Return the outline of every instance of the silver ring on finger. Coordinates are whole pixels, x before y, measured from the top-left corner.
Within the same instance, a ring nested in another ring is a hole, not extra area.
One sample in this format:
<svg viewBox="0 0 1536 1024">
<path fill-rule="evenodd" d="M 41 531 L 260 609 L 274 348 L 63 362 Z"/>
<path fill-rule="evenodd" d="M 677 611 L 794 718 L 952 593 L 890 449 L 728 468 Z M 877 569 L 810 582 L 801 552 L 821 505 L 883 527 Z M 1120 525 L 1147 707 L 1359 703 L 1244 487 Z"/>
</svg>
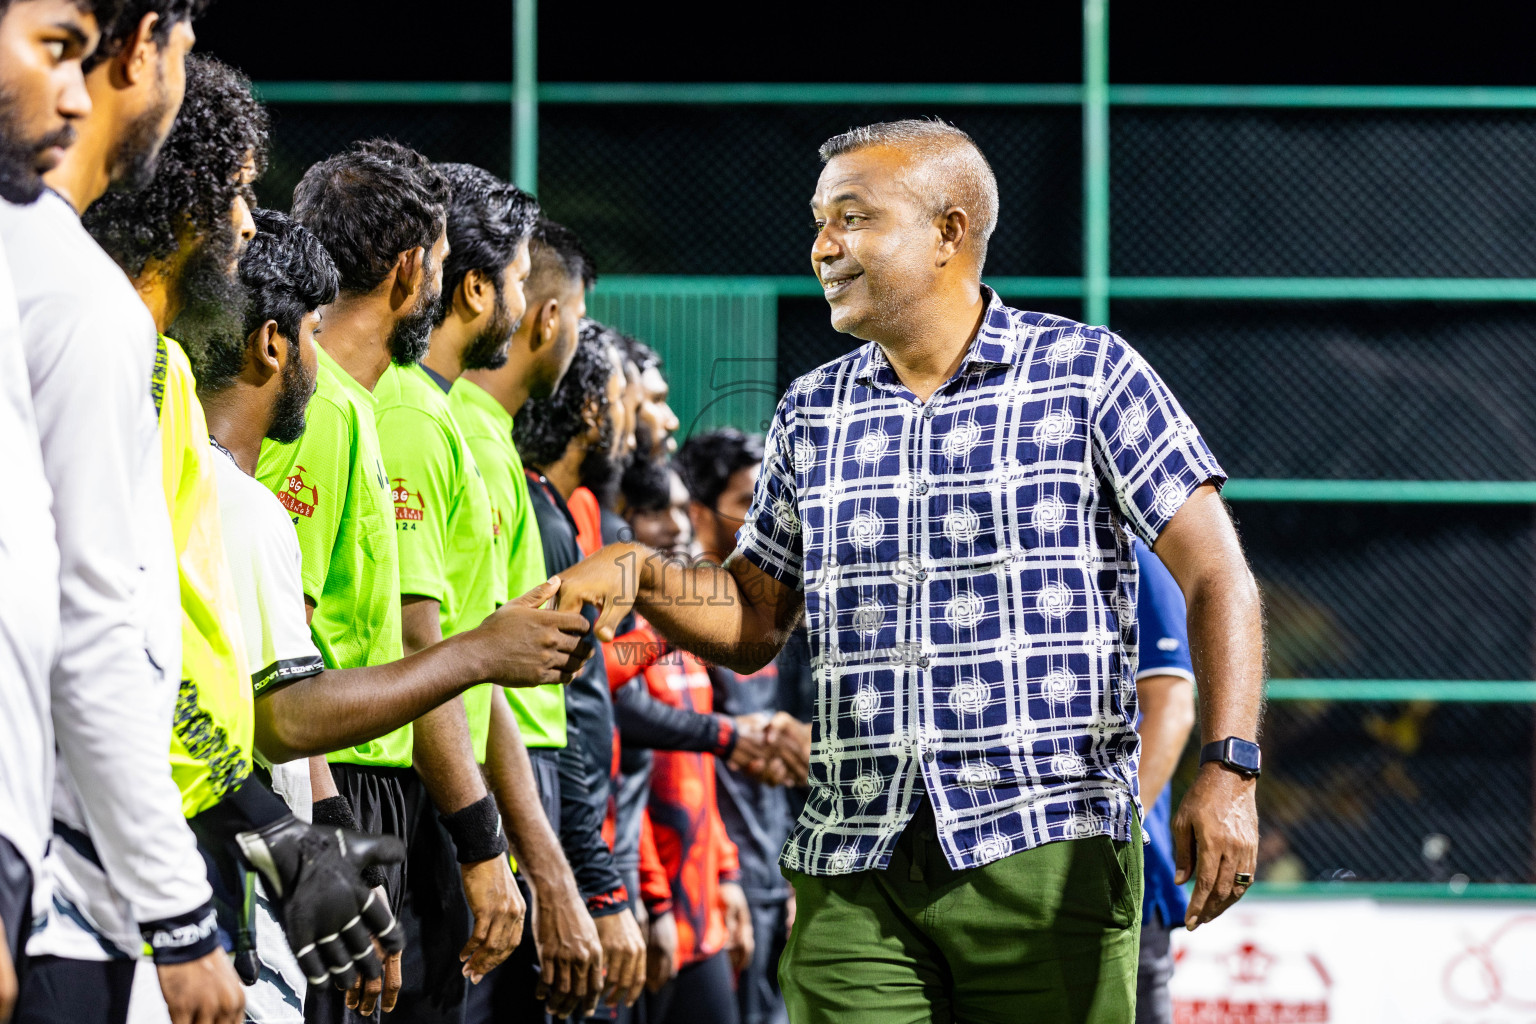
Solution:
<svg viewBox="0 0 1536 1024">
<path fill-rule="evenodd" d="M 1254 877 L 1251 873 L 1245 872 L 1237 872 L 1234 876 L 1234 886 L 1244 888 L 1252 884 Z"/>
</svg>

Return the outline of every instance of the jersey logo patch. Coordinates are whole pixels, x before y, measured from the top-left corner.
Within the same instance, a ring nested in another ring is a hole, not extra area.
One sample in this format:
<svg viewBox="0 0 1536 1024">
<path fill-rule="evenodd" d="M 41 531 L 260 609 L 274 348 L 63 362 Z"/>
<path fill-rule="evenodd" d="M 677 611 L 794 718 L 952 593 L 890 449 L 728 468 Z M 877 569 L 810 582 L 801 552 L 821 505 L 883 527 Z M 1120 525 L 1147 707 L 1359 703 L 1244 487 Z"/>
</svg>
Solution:
<svg viewBox="0 0 1536 1024">
<path fill-rule="evenodd" d="M 279 502 L 291 512 L 306 517 L 313 517 L 319 502 L 318 487 L 306 480 L 304 476 L 305 470 L 303 466 L 295 466 L 295 472 L 287 478 L 283 489 L 278 494 Z"/>
<path fill-rule="evenodd" d="M 1156 645 L 1160 651 L 1169 652 L 1178 650 L 1180 646 L 1180 642 L 1177 638 L 1165 637 L 1158 640 Z"/>
<path fill-rule="evenodd" d="M 394 477 L 391 482 L 391 499 L 395 506 L 395 520 L 400 521 L 422 522 L 424 512 L 424 502 L 419 491 L 413 492 L 409 490 L 404 477 Z"/>
</svg>

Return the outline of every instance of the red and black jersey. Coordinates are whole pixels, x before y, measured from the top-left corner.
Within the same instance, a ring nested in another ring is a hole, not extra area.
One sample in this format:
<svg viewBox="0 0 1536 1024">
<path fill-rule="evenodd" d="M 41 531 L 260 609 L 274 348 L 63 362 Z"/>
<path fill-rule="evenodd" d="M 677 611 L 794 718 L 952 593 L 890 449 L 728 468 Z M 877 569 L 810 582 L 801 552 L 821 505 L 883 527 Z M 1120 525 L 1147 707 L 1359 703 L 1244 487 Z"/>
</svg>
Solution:
<svg viewBox="0 0 1536 1024">
<path fill-rule="evenodd" d="M 723 948 L 727 937 L 719 883 L 739 880 L 738 850 L 727 835 L 716 802 L 715 757 L 704 751 L 655 751 L 649 811 L 656 847 L 670 883 L 678 934 L 678 966 L 706 959 Z M 643 675 L 651 697 L 670 706 L 707 714 L 712 711 L 712 682 L 702 661 L 677 650 L 644 670 Z"/>
</svg>

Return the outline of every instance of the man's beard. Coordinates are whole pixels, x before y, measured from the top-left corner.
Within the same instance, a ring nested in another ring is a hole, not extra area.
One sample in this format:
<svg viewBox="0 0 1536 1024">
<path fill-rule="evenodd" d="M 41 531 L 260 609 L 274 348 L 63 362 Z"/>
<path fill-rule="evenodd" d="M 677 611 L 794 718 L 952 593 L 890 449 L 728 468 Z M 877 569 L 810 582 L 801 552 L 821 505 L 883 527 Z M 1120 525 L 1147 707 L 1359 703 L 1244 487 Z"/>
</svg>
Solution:
<svg viewBox="0 0 1536 1024">
<path fill-rule="evenodd" d="M 266 436 L 270 440 L 285 444 L 295 442 L 305 430 L 307 407 L 316 387 L 316 376 L 305 368 L 300 357 L 299 345 L 296 341 L 288 340 L 289 358 L 282 373 L 281 386 L 273 411 L 273 419 Z"/>
<path fill-rule="evenodd" d="M 616 456 L 612 454 L 614 434 L 617 429 L 610 414 L 601 436 L 585 454 L 579 468 L 579 476 L 582 484 L 592 490 L 605 507 L 612 507 L 613 500 L 624 473 L 633 457 L 633 453 Z"/>
<path fill-rule="evenodd" d="M 465 349 L 462 358 L 464 370 L 483 369 L 494 370 L 504 366 L 508 360 L 511 338 L 518 325 L 511 321 L 504 303 L 501 288 L 496 288 L 491 322 Z"/>
<path fill-rule="evenodd" d="M 15 97 L 0 90 L 0 197 L 12 203 L 28 204 L 40 197 L 44 185 L 38 165 L 40 154 L 52 146 L 69 147 L 77 136 L 73 125 L 67 124 L 60 129 L 32 139 L 24 138 L 17 124 Z"/>
<path fill-rule="evenodd" d="M 430 349 L 430 339 L 439 295 L 423 291 L 412 311 L 397 321 L 390 335 L 388 345 L 393 362 L 402 366 L 410 366 L 420 362 Z"/>
<path fill-rule="evenodd" d="M 165 112 L 170 101 L 166 91 L 162 72 L 157 68 L 159 79 L 159 95 L 153 107 L 128 124 L 113 156 L 110 188 L 115 191 L 135 192 L 147 186 L 153 178 L 165 138 L 161 133 Z"/>
<path fill-rule="evenodd" d="M 238 244 L 232 225 L 224 224 L 217 233 L 207 239 L 190 254 L 183 266 L 176 286 L 182 301 L 181 309 L 168 332 L 186 348 L 195 365 L 227 365 L 240 362 L 246 342 L 245 315 L 250 298 L 249 290 L 231 270 Z M 214 357 L 216 347 L 231 350 L 220 352 Z"/>
<path fill-rule="evenodd" d="M 649 423 L 642 418 L 637 417 L 635 428 L 635 434 L 636 440 L 635 451 L 638 457 L 649 459 L 656 457 L 653 451 L 657 442 L 651 430 Z"/>
</svg>

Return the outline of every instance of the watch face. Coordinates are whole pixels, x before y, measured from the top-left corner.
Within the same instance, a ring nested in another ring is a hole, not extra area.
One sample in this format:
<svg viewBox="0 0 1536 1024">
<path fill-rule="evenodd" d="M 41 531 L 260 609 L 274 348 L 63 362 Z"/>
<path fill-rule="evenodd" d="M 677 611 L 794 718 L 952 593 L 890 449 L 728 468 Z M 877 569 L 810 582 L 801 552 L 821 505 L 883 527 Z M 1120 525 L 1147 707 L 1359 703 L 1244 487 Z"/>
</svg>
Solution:
<svg viewBox="0 0 1536 1024">
<path fill-rule="evenodd" d="M 1256 772 L 1260 771 L 1260 747 L 1256 743 L 1236 738 L 1232 738 L 1227 741 L 1228 745 L 1226 760 L 1233 765 L 1247 771 Z"/>
</svg>

